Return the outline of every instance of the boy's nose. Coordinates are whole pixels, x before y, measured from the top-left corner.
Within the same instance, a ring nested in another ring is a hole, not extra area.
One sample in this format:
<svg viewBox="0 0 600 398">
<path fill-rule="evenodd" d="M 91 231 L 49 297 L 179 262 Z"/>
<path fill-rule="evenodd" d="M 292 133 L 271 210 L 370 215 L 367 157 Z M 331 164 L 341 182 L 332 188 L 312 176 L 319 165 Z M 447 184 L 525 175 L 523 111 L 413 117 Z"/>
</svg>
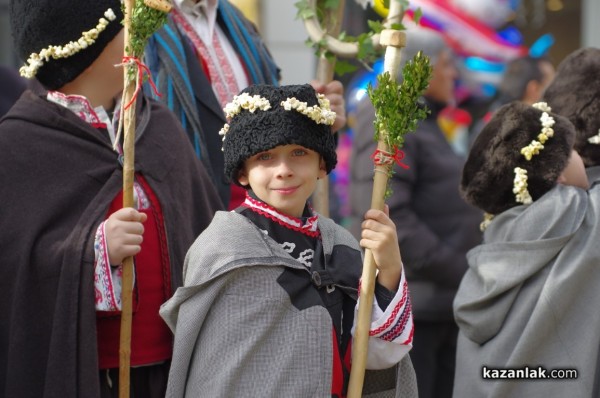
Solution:
<svg viewBox="0 0 600 398">
<path fill-rule="evenodd" d="M 292 169 L 285 160 L 283 160 L 278 163 L 277 168 L 277 176 L 280 177 L 288 177 L 292 175 L 293 174 L 293 170 Z"/>
</svg>

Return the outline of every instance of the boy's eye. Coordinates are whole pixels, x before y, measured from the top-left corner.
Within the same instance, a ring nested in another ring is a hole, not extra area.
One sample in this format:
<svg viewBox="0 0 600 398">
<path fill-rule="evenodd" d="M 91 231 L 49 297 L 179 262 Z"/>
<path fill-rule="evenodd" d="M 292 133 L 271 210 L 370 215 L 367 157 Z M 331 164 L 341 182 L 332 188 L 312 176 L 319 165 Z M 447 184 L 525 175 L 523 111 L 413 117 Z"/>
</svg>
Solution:
<svg viewBox="0 0 600 398">
<path fill-rule="evenodd" d="M 267 160 L 271 159 L 271 157 L 270 153 L 261 153 L 256 156 L 257 161 L 258 160 Z"/>
<path fill-rule="evenodd" d="M 293 155 L 296 156 L 302 156 L 307 154 L 307 151 L 304 149 L 298 148 L 293 151 Z"/>
</svg>

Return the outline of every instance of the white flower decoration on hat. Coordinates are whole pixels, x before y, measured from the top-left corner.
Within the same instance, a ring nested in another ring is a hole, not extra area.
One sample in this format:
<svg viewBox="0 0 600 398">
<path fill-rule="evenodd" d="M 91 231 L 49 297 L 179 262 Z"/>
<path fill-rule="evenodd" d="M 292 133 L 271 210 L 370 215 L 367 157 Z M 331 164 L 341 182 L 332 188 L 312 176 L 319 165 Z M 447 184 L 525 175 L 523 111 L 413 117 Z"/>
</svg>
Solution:
<svg viewBox="0 0 600 398">
<path fill-rule="evenodd" d="M 336 117 L 336 113 L 330 110 L 330 101 L 322 94 L 317 94 L 319 106 L 308 106 L 307 102 L 302 102 L 293 97 L 281 102 L 281 104 L 286 111 L 295 110 L 307 116 L 318 124 L 331 125 L 335 122 Z"/>
<path fill-rule="evenodd" d="M 515 175 L 514 182 L 513 192 L 516 198 L 516 202 L 527 204 L 532 203 L 532 198 L 529 193 L 527 188 L 528 186 L 527 180 L 528 180 L 527 174 L 527 170 L 526 170 L 517 166 L 514 170 Z"/>
<path fill-rule="evenodd" d="M 63 46 L 57 45 L 51 45 L 41 50 L 40 53 L 32 53 L 29 57 L 25 65 L 19 69 L 20 75 L 29 79 L 33 78 L 37 73 L 40 67 L 51 58 L 54 59 L 67 58 L 94 44 L 100 33 L 105 30 L 109 23 L 115 20 L 116 16 L 113 10 L 110 8 L 104 13 L 104 17 L 100 18 L 96 27 L 88 31 L 82 33 L 81 37 L 75 41 L 72 41 Z"/>
<path fill-rule="evenodd" d="M 538 102 L 531 106 L 543 112 L 540 118 L 542 129 L 539 135 L 537 136 L 538 140 L 532 140 L 530 144 L 522 148 L 520 152 L 528 162 L 531 160 L 533 156 L 539 154 L 544 148 L 544 143 L 555 134 L 553 128 L 555 121 L 553 117 L 549 115 L 551 108 L 544 102 Z M 527 170 L 517 167 L 514 170 L 515 175 L 513 189 L 516 202 L 526 204 L 532 203 L 532 198 L 527 188 L 528 187 L 527 180 Z"/>
<path fill-rule="evenodd" d="M 224 111 L 228 119 L 232 118 L 236 115 L 240 113 L 243 109 L 247 110 L 253 113 L 257 110 L 267 111 L 272 107 L 268 99 L 255 95 L 251 96 L 247 93 L 242 93 L 242 94 L 234 96 L 233 101 L 225 105 Z"/>
</svg>

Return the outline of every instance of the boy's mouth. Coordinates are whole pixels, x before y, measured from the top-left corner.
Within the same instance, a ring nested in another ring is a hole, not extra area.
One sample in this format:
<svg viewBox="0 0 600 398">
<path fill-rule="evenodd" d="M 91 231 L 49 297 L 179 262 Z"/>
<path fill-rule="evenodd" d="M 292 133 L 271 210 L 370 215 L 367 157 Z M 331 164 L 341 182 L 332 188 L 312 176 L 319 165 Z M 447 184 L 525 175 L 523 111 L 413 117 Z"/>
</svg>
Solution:
<svg viewBox="0 0 600 398">
<path fill-rule="evenodd" d="M 281 194 L 291 194 L 295 192 L 298 188 L 298 186 L 294 186 L 294 187 L 273 188 L 274 191 Z"/>
</svg>

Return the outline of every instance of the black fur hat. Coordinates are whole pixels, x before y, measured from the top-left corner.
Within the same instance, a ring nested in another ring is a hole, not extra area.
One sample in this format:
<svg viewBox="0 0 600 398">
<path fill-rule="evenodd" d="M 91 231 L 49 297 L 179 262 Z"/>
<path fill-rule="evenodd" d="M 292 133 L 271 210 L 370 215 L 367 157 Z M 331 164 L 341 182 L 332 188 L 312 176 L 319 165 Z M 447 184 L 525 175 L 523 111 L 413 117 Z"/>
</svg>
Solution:
<svg viewBox="0 0 600 398">
<path fill-rule="evenodd" d="M 324 104 L 311 85 L 290 85 L 277 87 L 269 85 L 253 85 L 243 90 L 225 109 L 231 121 L 223 128 L 222 133 L 226 132 L 224 137 L 223 146 L 225 161 L 225 175 L 233 182 L 239 185 L 238 174 L 245 160 L 254 155 L 281 145 L 294 144 L 301 145 L 320 154 L 325 161 L 327 174 L 331 171 L 337 163 L 336 148 L 334 137 L 331 131 L 331 125 L 335 119 L 335 114 Z M 319 123 L 297 109 L 287 109 L 281 104 L 293 98 L 304 103 L 309 107 L 321 107 L 314 110 L 314 117 L 319 119 Z M 248 103 L 245 99 L 255 97 L 254 104 L 259 108 L 251 112 L 246 105 L 242 106 L 238 104 Z"/>
<path fill-rule="evenodd" d="M 520 151 L 538 137 L 542 130 L 541 118 L 543 111 L 520 102 L 515 101 L 500 108 L 478 136 L 473 145 L 463 170 L 460 191 L 467 202 L 491 214 L 498 214 L 512 207 L 519 205 L 513 192 L 516 166 L 527 170 L 527 188 L 534 201 L 554 187 L 558 178 L 567 165 L 575 138 L 575 130 L 569 120 L 554 113 L 548 113 L 555 121 L 553 126 L 554 134 L 543 144 L 544 148 L 528 161 Z"/>
<path fill-rule="evenodd" d="M 71 42 L 77 42 L 82 36 L 83 32 L 87 32 L 97 27 L 102 17 L 109 23 L 97 36 L 93 43 L 80 51 L 65 58 L 42 60 L 43 64 L 39 69 L 33 68 L 29 77 L 35 76 L 46 88 L 52 90 L 60 88 L 77 77 L 96 60 L 106 46 L 121 30 L 123 17 L 120 0 L 96 0 L 92 1 L 76 0 L 10 0 L 10 16 L 11 30 L 16 49 L 22 60 L 27 62 L 32 54 L 38 54 L 50 46 L 64 46 Z M 112 21 L 105 17 L 105 12 L 110 8 L 116 17 Z"/>
<path fill-rule="evenodd" d="M 553 111 L 569 119 L 573 124 L 576 131 L 575 148 L 582 158 L 586 167 L 600 165 L 600 145 L 591 143 L 587 139 L 600 134 L 600 48 L 583 48 L 572 53 L 559 64 L 555 78 L 544 94 L 544 100 L 552 107 Z"/>
</svg>

